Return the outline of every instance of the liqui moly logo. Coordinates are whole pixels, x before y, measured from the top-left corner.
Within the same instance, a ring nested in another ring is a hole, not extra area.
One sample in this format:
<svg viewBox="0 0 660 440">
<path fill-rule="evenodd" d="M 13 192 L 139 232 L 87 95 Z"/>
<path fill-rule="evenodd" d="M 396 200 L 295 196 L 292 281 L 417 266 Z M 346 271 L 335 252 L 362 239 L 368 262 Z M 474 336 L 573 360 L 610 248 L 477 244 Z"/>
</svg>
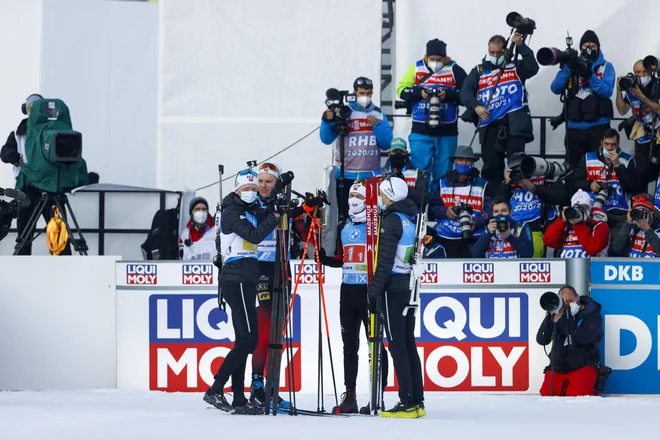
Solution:
<svg viewBox="0 0 660 440">
<path fill-rule="evenodd" d="M 483 284 L 486 283 L 494 283 L 494 263 L 463 263 L 463 283 L 470 283 Z"/>
<path fill-rule="evenodd" d="M 153 285 L 157 284 L 157 265 L 153 264 L 128 264 L 126 267 L 126 283 L 133 285 Z"/>
<path fill-rule="evenodd" d="M 294 283 L 298 282 L 301 284 L 318 284 L 319 280 L 319 269 L 317 263 L 306 263 L 302 264 L 293 264 L 293 279 Z M 321 273 L 321 278 L 322 282 L 325 282 L 325 274 L 322 266 Z"/>
<path fill-rule="evenodd" d="M 550 263 L 546 262 L 541 263 L 520 263 L 520 283 L 551 283 L 551 274 Z"/>
<path fill-rule="evenodd" d="M 439 281 L 438 263 L 424 263 L 425 267 L 424 266 L 424 271 L 420 278 L 420 282 L 426 284 L 437 284 Z"/>
<path fill-rule="evenodd" d="M 184 264 L 182 267 L 182 284 L 187 285 L 208 285 L 213 284 L 213 266 L 210 264 Z"/>
</svg>

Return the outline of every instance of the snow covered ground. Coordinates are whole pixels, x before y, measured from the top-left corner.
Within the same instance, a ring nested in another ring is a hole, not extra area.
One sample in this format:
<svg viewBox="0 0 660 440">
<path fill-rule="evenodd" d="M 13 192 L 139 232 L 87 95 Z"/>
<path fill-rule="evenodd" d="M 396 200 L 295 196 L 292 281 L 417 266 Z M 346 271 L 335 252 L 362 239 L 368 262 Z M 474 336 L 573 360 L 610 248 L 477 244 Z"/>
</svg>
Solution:
<svg viewBox="0 0 660 440">
<path fill-rule="evenodd" d="M 660 397 L 552 398 L 524 395 L 500 395 L 428 394 L 426 399 L 428 415 L 423 419 L 405 420 L 358 416 L 347 418 L 279 415 L 275 417 L 229 415 L 208 407 L 199 394 L 175 394 L 118 390 L 83 391 L 0 392 L 0 440 L 36 439 L 40 440 L 111 439 L 178 439 L 182 440 L 208 438 L 232 440 L 258 438 L 267 435 L 273 438 L 323 440 L 368 439 L 373 436 L 378 439 L 418 440 L 423 439 L 523 439 L 527 440 L 580 438 L 625 439 L 658 439 L 658 417 L 660 406 Z M 299 396 L 299 408 L 316 409 L 316 396 Z M 394 404 L 397 396 L 386 394 L 386 404 Z M 326 397 L 326 409 L 332 408 L 333 397 Z M 366 396 L 360 396 L 359 403 L 366 402 Z"/>
</svg>

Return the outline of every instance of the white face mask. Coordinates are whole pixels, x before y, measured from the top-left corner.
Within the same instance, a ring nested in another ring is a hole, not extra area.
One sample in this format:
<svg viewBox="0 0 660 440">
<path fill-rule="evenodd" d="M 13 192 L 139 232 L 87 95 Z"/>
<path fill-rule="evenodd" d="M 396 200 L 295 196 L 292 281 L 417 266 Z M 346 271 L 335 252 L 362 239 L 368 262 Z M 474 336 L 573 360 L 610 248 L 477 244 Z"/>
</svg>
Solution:
<svg viewBox="0 0 660 440">
<path fill-rule="evenodd" d="M 428 64 L 429 69 L 435 72 L 439 71 L 443 66 L 443 63 L 439 61 L 429 61 Z"/>
<path fill-rule="evenodd" d="M 371 103 L 371 98 L 367 96 L 358 96 L 356 100 L 358 104 L 365 108 L 368 107 Z"/>
<path fill-rule="evenodd" d="M 651 81 L 651 77 L 649 76 L 645 76 L 643 77 L 639 77 L 639 82 L 642 87 L 646 87 L 649 83 Z"/>
<path fill-rule="evenodd" d="M 253 203 L 256 200 L 257 196 L 257 192 L 255 191 L 242 191 L 241 195 L 240 196 L 241 200 L 249 204 Z"/>
<path fill-rule="evenodd" d="M 381 213 L 386 210 L 387 206 L 382 200 L 380 197 L 378 201 L 378 206 Z"/>
<path fill-rule="evenodd" d="M 201 225 L 206 223 L 208 216 L 208 212 L 204 211 L 196 211 L 194 212 L 193 213 L 193 218 L 194 222 Z"/>
<path fill-rule="evenodd" d="M 497 66 L 501 66 L 504 62 L 504 56 L 501 56 L 497 58 L 489 55 L 487 53 L 486 58 L 486 60 L 493 64 Z"/>
<path fill-rule="evenodd" d="M 349 213 L 352 214 L 356 214 L 361 212 L 365 210 L 366 204 L 365 200 L 362 200 L 356 197 L 349 197 Z"/>
<path fill-rule="evenodd" d="M 570 303 L 569 308 L 570 306 L 570 312 L 572 316 L 575 316 L 580 311 L 580 307 L 579 304 L 575 303 Z"/>
</svg>

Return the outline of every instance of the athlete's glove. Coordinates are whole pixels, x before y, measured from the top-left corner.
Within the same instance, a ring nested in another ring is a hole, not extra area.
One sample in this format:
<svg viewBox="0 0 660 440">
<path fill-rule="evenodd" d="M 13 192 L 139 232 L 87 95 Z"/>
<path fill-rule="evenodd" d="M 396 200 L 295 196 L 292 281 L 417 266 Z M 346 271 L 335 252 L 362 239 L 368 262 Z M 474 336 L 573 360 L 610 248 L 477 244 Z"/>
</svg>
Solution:
<svg viewBox="0 0 660 440">
<path fill-rule="evenodd" d="M 294 175 L 292 171 L 288 171 L 286 172 L 281 174 L 279 178 L 277 180 L 275 185 L 275 189 L 278 191 L 290 184 L 294 178 Z"/>
<path fill-rule="evenodd" d="M 371 314 L 376 314 L 377 312 L 377 302 L 380 296 L 379 292 L 377 292 L 370 288 L 367 299 L 368 301 L 368 309 Z"/>
</svg>

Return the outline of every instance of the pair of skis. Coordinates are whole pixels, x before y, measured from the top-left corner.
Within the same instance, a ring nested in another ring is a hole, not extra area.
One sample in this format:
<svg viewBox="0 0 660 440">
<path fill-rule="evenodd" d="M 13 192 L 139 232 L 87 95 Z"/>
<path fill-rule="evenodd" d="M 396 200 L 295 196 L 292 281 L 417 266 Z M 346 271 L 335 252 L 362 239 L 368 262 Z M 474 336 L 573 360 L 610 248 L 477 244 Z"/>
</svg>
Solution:
<svg viewBox="0 0 660 440">
<path fill-rule="evenodd" d="M 406 316 L 409 310 L 413 310 L 414 314 L 418 318 L 420 303 L 420 297 L 421 277 L 424 272 L 424 264 L 422 260 L 424 257 L 424 240 L 426 233 L 426 225 L 427 217 L 424 202 L 424 193 L 422 193 L 420 211 L 417 217 L 416 224 L 415 242 L 413 249 L 411 265 L 411 272 L 409 288 L 411 292 L 408 305 L 404 308 L 403 315 Z M 427 171 L 419 171 L 421 179 L 427 179 Z"/>
</svg>

